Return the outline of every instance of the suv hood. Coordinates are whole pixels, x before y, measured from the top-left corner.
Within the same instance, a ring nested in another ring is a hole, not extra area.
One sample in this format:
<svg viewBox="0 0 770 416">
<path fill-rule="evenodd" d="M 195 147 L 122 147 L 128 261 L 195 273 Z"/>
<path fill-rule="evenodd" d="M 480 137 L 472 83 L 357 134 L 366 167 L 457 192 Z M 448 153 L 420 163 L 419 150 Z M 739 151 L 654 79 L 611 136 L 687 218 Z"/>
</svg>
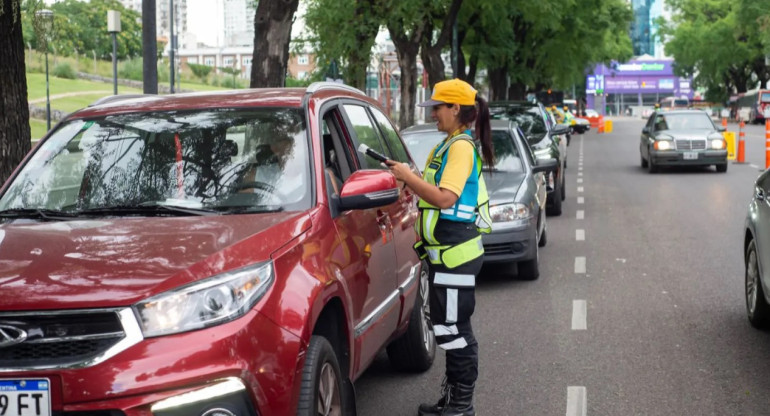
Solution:
<svg viewBox="0 0 770 416">
<path fill-rule="evenodd" d="M 271 253 L 311 227 L 307 214 L 271 213 L 267 214 L 200 217 L 108 219 L 78 221 L 10 223 L 0 225 L 0 311 L 128 306 L 155 294 L 232 269 L 270 258 Z"/>
</svg>

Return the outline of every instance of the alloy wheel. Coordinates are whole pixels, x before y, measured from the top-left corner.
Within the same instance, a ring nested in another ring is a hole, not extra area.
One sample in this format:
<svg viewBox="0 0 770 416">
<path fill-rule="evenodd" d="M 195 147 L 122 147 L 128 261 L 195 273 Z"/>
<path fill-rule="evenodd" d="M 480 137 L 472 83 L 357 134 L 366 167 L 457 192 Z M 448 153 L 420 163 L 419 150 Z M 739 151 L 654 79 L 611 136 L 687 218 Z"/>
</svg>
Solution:
<svg viewBox="0 0 770 416">
<path fill-rule="evenodd" d="M 758 294 L 759 276 L 756 255 L 756 250 L 752 248 L 749 252 L 747 261 L 746 284 L 746 288 L 747 306 L 751 315 L 755 314 L 757 303 L 757 298 Z"/>
<path fill-rule="evenodd" d="M 334 369 L 329 362 L 325 362 L 321 370 L 319 378 L 317 412 L 318 416 L 342 416 L 341 409 L 341 390 L 338 384 Z"/>
<path fill-rule="evenodd" d="M 430 317 L 429 286 L 429 282 L 428 271 L 423 267 L 421 271 L 420 278 L 419 289 L 422 302 L 420 309 L 421 320 L 423 339 L 423 343 L 426 351 L 431 351 L 435 342 L 435 337 Z"/>
</svg>

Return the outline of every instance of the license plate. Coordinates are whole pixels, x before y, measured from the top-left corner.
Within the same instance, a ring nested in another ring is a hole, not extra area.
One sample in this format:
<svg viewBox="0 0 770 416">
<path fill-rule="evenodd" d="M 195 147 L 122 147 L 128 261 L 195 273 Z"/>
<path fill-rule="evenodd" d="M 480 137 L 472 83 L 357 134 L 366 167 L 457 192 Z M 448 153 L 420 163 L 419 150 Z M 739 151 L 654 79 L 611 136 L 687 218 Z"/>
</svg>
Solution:
<svg viewBox="0 0 770 416">
<path fill-rule="evenodd" d="M 50 382 L 46 379 L 5 379 L 0 381 L 0 415 L 29 416 L 51 416 L 50 390 Z"/>
<path fill-rule="evenodd" d="M 683 156 L 684 160 L 697 160 L 698 158 L 698 153 L 696 152 L 684 152 L 684 154 Z"/>
</svg>

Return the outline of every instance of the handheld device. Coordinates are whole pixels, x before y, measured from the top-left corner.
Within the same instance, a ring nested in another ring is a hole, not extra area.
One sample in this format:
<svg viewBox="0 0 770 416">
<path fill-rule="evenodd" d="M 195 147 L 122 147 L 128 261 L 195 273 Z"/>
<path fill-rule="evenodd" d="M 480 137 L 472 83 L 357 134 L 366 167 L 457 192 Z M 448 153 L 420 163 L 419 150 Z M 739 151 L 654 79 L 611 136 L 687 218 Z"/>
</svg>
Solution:
<svg viewBox="0 0 770 416">
<path fill-rule="evenodd" d="M 388 159 L 386 156 L 372 149 L 368 146 L 362 143 L 363 144 L 360 144 L 357 150 L 362 153 L 367 155 L 383 163 L 385 163 Z"/>
</svg>

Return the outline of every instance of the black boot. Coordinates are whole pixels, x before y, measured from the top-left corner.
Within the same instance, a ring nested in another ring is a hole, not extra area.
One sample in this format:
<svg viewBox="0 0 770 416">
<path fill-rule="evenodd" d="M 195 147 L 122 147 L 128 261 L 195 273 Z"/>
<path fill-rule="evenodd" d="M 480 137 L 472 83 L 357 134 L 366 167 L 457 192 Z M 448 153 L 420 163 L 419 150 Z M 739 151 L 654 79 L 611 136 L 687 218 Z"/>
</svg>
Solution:
<svg viewBox="0 0 770 416">
<path fill-rule="evenodd" d="M 420 404 L 418 416 L 475 416 L 475 410 L 473 406 L 473 392 L 475 384 L 468 385 L 460 383 L 447 383 L 443 389 L 444 393 L 441 399 L 435 404 Z"/>
</svg>

